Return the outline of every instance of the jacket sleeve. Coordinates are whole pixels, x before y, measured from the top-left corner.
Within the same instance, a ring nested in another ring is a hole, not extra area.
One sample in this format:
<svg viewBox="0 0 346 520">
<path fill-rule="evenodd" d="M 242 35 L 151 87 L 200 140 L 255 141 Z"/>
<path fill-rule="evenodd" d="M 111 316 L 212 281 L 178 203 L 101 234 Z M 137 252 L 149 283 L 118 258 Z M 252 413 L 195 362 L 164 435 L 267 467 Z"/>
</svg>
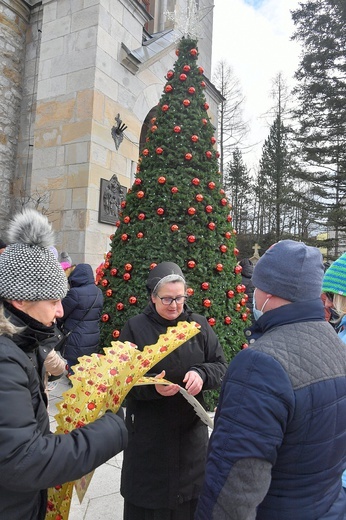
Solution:
<svg viewBox="0 0 346 520">
<path fill-rule="evenodd" d="M 196 364 L 191 367 L 192 370 L 196 370 L 201 376 L 204 382 L 203 386 L 203 390 L 207 390 L 219 388 L 227 369 L 227 365 L 222 347 L 215 333 L 204 317 L 197 315 L 192 315 L 192 319 L 201 325 L 202 340 L 204 343 L 205 361 L 202 363 Z"/>
<path fill-rule="evenodd" d="M 65 367 L 65 361 L 53 348 L 48 354 L 44 362 L 46 372 L 55 376 L 61 375 L 64 371 Z"/>
<path fill-rule="evenodd" d="M 80 478 L 108 460 L 127 446 L 127 431 L 123 420 L 113 413 L 107 413 L 96 421 L 66 434 L 58 435 L 50 433 L 45 434 L 40 430 L 32 401 L 37 395 L 33 396 L 29 386 L 27 358 L 24 353 L 16 354 L 14 347 L 5 349 L 5 355 L 1 355 L 0 406 L 0 486 L 6 489 L 23 492 L 43 489 Z"/>
<path fill-rule="evenodd" d="M 256 517 L 256 509 L 267 493 L 271 479 L 271 468 L 275 463 L 278 449 L 281 445 L 284 433 L 294 409 L 294 393 L 288 377 L 281 365 L 270 356 L 247 348 L 238 354 L 232 361 L 225 377 L 215 420 L 215 427 L 210 440 L 206 470 L 205 480 L 200 497 L 195 518 L 197 520 L 225 519 L 230 520 L 245 520 Z"/>
</svg>

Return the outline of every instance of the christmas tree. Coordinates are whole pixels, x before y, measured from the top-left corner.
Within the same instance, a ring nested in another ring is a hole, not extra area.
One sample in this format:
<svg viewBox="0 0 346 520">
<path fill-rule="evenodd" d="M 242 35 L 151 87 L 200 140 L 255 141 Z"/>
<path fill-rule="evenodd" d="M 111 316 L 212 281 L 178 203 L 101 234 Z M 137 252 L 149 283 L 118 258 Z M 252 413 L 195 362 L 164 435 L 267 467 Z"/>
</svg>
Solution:
<svg viewBox="0 0 346 520">
<path fill-rule="evenodd" d="M 152 118 L 145 145 L 140 152 L 135 181 L 122 204 L 120 219 L 116 224 L 117 230 L 111 237 L 111 249 L 107 255 L 100 284 L 105 297 L 101 329 L 101 347 L 110 346 L 111 341 L 117 339 L 124 324 L 128 319 L 142 311 L 148 302 L 146 282 L 150 270 L 162 261 L 173 261 L 181 267 L 188 284 L 188 305 L 196 312 L 205 316 L 219 338 L 228 361 L 245 345 L 243 331 L 248 317 L 247 300 L 241 280 L 241 267 L 237 265 L 236 232 L 232 227 L 229 203 L 222 188 L 222 181 L 218 166 L 218 153 L 215 147 L 214 129 L 208 116 L 208 105 L 204 94 L 205 84 L 202 68 L 197 65 L 198 52 L 196 39 L 183 37 L 176 52 L 177 56 L 174 69 L 167 72 L 165 88 L 157 109 L 157 116 Z"/>
</svg>

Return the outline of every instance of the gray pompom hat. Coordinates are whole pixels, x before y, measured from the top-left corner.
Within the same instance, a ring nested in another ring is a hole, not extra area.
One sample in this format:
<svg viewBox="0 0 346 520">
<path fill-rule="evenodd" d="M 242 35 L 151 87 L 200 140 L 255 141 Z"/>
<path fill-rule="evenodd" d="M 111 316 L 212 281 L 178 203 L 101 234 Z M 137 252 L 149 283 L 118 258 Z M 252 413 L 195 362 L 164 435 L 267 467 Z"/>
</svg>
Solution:
<svg viewBox="0 0 346 520">
<path fill-rule="evenodd" d="M 0 256 L 0 298 L 10 300 L 21 300 L 36 301 L 62 299 L 67 293 L 67 281 L 64 271 L 50 248 L 54 241 L 54 234 L 47 218 L 33 209 L 26 209 L 22 213 L 18 213 L 9 224 L 8 233 L 8 245 L 5 250 Z"/>
<path fill-rule="evenodd" d="M 269 248 L 256 264 L 253 272 L 252 279 L 254 286 L 269 294 L 283 298 L 291 302 L 312 300 L 320 298 L 322 290 L 322 281 L 324 274 L 323 258 L 321 253 L 318 248 L 309 246 L 302 242 L 298 242 L 290 240 L 282 240 Z"/>
</svg>

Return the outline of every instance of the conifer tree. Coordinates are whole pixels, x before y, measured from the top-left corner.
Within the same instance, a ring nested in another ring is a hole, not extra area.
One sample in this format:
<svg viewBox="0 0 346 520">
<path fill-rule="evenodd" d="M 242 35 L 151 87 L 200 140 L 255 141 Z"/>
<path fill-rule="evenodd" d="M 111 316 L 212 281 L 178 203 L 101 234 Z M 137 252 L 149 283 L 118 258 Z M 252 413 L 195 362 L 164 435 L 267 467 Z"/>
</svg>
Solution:
<svg viewBox="0 0 346 520">
<path fill-rule="evenodd" d="M 222 188 L 221 177 L 218 167 L 218 153 L 215 148 L 214 130 L 207 113 L 208 107 L 204 93 L 206 85 L 203 76 L 203 69 L 197 65 L 198 52 L 196 39 L 184 37 L 180 42 L 174 69 L 167 72 L 165 87 L 147 135 L 145 146 L 140 152 L 135 181 L 122 204 L 122 209 L 116 232 L 111 237 L 111 249 L 107 256 L 100 283 L 105 297 L 101 329 L 101 347 L 105 347 L 118 338 L 122 327 L 128 319 L 142 311 L 148 302 L 146 282 L 150 269 L 163 261 L 173 261 L 180 266 L 187 280 L 189 297 L 187 304 L 196 312 L 206 317 L 218 336 L 228 360 L 241 349 L 244 342 L 243 330 L 248 316 L 246 305 L 245 287 L 241 284 L 241 268 L 237 265 L 236 232 L 232 227 L 229 203 Z"/>
</svg>

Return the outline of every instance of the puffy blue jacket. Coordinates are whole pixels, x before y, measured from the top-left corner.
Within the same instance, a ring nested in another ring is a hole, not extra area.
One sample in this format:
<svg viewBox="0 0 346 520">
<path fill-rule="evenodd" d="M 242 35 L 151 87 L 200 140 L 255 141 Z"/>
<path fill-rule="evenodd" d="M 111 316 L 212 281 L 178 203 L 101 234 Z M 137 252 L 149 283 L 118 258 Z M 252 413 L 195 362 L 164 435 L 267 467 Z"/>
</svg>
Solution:
<svg viewBox="0 0 346 520">
<path fill-rule="evenodd" d="M 98 351 L 100 335 L 100 318 L 103 305 L 103 298 L 102 291 L 96 286 L 92 269 L 89 264 L 78 264 L 69 277 L 70 288 L 66 296 L 62 301 L 62 305 L 64 310 L 64 315 L 62 321 L 65 331 L 73 330 L 67 341 L 65 348 L 64 355 L 67 359 L 76 361 L 78 357 L 91 354 Z M 91 310 L 85 315 L 88 309 Z"/>
<path fill-rule="evenodd" d="M 213 434 L 210 441 L 205 480 L 195 517 L 199 520 L 292 520 L 343 519 L 346 512 L 346 496 L 341 486 L 341 475 L 346 465 L 346 349 L 331 326 L 323 319 L 323 306 L 317 301 L 290 304 L 265 313 L 256 324 L 262 330 L 262 335 L 253 346 L 240 352 L 231 363 L 223 383 Z"/>
</svg>

